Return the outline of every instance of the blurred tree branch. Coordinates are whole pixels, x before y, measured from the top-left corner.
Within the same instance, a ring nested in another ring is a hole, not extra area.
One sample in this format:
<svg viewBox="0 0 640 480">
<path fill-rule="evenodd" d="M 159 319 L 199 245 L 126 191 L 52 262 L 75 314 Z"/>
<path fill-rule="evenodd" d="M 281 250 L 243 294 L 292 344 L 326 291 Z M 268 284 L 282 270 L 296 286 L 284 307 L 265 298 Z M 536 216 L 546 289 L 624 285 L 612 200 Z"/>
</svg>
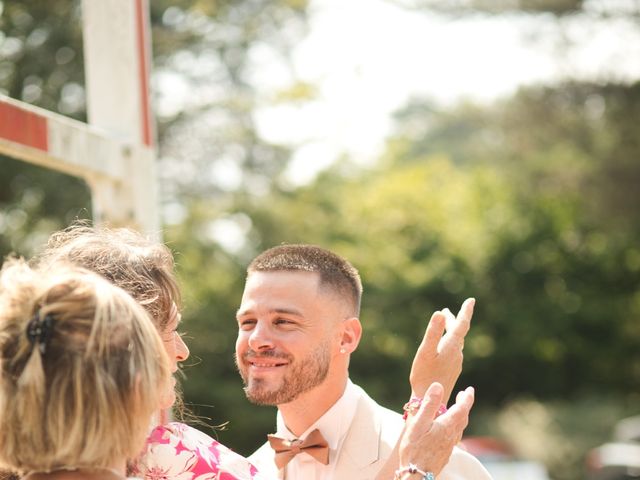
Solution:
<svg viewBox="0 0 640 480">
<path fill-rule="evenodd" d="M 388 0 L 393 3 L 408 9 L 432 11 L 455 16 L 464 16 L 472 14 L 488 14 L 495 15 L 524 13 L 525 14 L 551 14 L 559 17 L 583 14 L 599 17 L 603 19 L 629 17 L 640 18 L 640 3 L 636 0 L 623 1 L 597 0 L 588 1 L 582 0 L 456 0 L 445 2 L 437 0 Z"/>
</svg>

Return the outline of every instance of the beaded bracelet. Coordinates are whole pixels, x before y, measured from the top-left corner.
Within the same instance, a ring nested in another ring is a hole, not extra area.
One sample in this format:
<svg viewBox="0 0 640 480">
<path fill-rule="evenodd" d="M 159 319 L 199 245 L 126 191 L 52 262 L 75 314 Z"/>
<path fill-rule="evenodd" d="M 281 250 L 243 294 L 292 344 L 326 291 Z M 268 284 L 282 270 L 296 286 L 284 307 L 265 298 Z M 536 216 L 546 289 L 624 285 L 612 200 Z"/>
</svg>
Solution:
<svg viewBox="0 0 640 480">
<path fill-rule="evenodd" d="M 406 473 L 413 474 L 417 474 L 422 475 L 422 480 L 435 480 L 435 475 L 431 472 L 426 472 L 417 467 L 415 464 L 410 463 L 406 466 L 402 467 L 395 471 L 394 480 L 401 480 L 402 475 Z"/>
<path fill-rule="evenodd" d="M 403 406 L 404 413 L 402 419 L 406 420 L 409 414 L 415 414 L 420 407 L 423 400 L 423 398 L 414 396 Z M 441 415 L 447 411 L 446 405 L 441 404 L 436 414 L 436 417 Z"/>
</svg>

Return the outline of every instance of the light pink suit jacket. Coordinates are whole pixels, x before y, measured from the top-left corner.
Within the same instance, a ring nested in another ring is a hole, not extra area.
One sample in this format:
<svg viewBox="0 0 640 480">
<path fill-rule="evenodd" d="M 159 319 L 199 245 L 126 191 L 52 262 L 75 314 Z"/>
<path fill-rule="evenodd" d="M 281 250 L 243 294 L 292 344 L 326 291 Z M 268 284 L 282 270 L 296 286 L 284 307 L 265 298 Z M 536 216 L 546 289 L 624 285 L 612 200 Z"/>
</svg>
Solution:
<svg viewBox="0 0 640 480">
<path fill-rule="evenodd" d="M 379 405 L 362 390 L 358 389 L 361 393 L 355 415 L 341 449 L 336 455 L 332 455 L 331 462 L 336 462 L 334 480 L 373 480 L 390 455 L 403 429 L 404 421 L 401 415 Z M 439 480 L 491 480 L 490 475 L 478 460 L 467 452 L 455 447 L 449 462 L 437 478 Z M 274 461 L 274 452 L 266 442 L 249 459 L 259 470 L 264 475 L 270 478 L 283 478 L 283 470 L 278 470 Z"/>
</svg>

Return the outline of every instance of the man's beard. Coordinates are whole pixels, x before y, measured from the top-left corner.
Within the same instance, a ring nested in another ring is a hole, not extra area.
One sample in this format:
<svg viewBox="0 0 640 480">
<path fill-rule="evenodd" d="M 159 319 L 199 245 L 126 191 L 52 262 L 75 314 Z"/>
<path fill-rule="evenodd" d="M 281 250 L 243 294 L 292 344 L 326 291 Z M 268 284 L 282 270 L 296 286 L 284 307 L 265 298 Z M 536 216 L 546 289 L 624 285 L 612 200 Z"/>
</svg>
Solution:
<svg viewBox="0 0 640 480">
<path fill-rule="evenodd" d="M 236 356 L 236 364 L 245 386 L 244 390 L 247 397 L 251 402 L 260 405 L 279 405 L 291 402 L 301 394 L 319 385 L 324 381 L 328 374 L 330 362 L 330 349 L 328 343 L 324 343 L 308 355 L 304 359 L 296 361 L 291 355 L 270 351 L 257 354 L 251 350 L 243 355 L 244 366 L 248 359 L 271 358 L 280 358 L 288 361 L 288 372 L 281 380 L 280 387 L 269 391 L 267 385 L 268 380 L 261 378 L 250 379 L 248 375 L 248 368 L 241 368 L 238 358 Z"/>
</svg>

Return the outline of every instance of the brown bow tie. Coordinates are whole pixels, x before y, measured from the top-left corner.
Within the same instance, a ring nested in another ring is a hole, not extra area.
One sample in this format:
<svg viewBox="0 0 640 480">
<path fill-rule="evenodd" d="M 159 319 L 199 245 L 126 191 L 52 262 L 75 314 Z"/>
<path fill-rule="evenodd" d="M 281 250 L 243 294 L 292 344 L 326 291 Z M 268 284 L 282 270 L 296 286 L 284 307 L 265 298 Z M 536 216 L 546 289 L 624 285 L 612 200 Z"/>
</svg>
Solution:
<svg viewBox="0 0 640 480">
<path fill-rule="evenodd" d="M 268 435 L 268 440 L 272 448 L 275 452 L 275 463 L 279 470 L 285 467 L 293 457 L 299 453 L 304 452 L 310 455 L 318 461 L 326 465 L 329 463 L 329 449 L 328 444 L 318 429 L 311 432 L 304 440 L 296 439 L 290 441 L 272 435 Z"/>
</svg>

